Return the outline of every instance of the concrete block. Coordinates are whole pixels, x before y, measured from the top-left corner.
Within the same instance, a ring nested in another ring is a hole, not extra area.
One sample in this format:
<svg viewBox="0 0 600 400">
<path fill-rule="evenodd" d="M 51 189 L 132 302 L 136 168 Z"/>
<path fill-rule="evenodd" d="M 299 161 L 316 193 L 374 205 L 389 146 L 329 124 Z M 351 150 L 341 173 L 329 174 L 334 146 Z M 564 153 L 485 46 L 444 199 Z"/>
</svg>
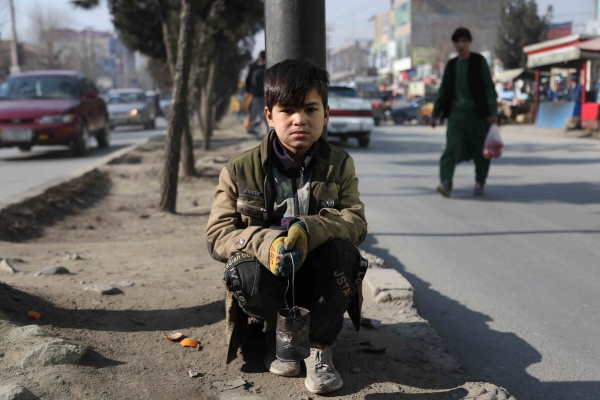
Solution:
<svg viewBox="0 0 600 400">
<path fill-rule="evenodd" d="M 365 277 L 364 282 L 369 289 L 376 303 L 382 303 L 396 301 L 412 301 L 414 298 L 414 291 L 412 286 L 398 271 L 391 269 L 369 269 Z"/>
<path fill-rule="evenodd" d="M 393 269 L 369 269 L 366 274 L 364 281 L 370 289 L 373 296 L 376 297 L 381 291 L 398 290 L 413 290 L 412 285 L 397 271 Z"/>
</svg>

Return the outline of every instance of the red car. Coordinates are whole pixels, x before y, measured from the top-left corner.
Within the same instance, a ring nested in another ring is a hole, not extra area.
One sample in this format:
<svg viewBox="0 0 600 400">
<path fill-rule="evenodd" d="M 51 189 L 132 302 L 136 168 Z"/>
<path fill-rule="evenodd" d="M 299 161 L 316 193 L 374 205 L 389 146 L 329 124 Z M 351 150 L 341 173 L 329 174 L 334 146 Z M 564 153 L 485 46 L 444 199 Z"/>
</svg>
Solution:
<svg viewBox="0 0 600 400">
<path fill-rule="evenodd" d="M 9 76 L 0 85 L 0 148 L 17 146 L 23 151 L 29 151 L 33 145 L 69 145 L 77 155 L 86 155 L 90 148 L 92 136 L 95 136 L 99 147 L 105 148 L 110 146 L 109 118 L 106 104 L 91 81 L 82 74 L 71 71 L 34 71 Z"/>
</svg>

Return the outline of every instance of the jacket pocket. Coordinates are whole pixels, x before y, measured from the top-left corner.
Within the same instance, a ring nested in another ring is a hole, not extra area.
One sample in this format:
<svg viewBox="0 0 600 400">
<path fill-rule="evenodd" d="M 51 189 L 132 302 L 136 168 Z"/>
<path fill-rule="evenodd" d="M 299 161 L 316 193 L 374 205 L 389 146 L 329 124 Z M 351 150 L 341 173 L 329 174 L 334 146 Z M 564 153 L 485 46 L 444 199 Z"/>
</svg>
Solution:
<svg viewBox="0 0 600 400">
<path fill-rule="evenodd" d="M 267 211 L 264 207 L 264 202 L 254 200 L 254 202 L 246 198 L 241 198 L 237 200 L 236 211 L 247 216 L 265 221 L 268 220 Z"/>
</svg>

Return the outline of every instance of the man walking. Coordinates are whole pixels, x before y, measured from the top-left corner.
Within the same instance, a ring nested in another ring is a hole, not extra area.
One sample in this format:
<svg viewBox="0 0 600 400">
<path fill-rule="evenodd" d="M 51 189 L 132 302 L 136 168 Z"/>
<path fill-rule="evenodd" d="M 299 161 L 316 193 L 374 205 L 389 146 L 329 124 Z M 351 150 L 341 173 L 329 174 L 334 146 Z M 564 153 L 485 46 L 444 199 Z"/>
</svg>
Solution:
<svg viewBox="0 0 600 400">
<path fill-rule="evenodd" d="M 264 88 L 264 77 L 266 66 L 266 62 L 265 51 L 261 51 L 256 62 L 250 64 L 247 78 L 246 79 L 246 96 L 252 96 L 252 99 L 250 107 L 250 123 L 247 129 L 248 133 L 252 133 L 262 137 L 257 129 L 263 121 L 265 128 L 265 135 L 267 135 L 269 131 L 269 127 L 264 112 L 265 105 Z"/>
<path fill-rule="evenodd" d="M 465 28 L 458 28 L 451 37 L 458 56 L 447 63 L 444 73 L 441 86 L 436 99 L 432 116 L 431 126 L 435 128 L 437 118 L 448 118 L 446 147 L 440 161 L 440 183 L 436 190 L 445 197 L 450 197 L 453 185 L 452 181 L 456 165 L 460 162 L 473 159 L 475 164 L 475 182 L 474 195 L 483 195 L 484 189 L 490 166 L 490 160 L 483 156 L 483 149 L 487 133 L 491 124 L 497 123 L 497 96 L 487 62 L 480 54 L 470 52 L 472 37 L 470 31 Z"/>
</svg>

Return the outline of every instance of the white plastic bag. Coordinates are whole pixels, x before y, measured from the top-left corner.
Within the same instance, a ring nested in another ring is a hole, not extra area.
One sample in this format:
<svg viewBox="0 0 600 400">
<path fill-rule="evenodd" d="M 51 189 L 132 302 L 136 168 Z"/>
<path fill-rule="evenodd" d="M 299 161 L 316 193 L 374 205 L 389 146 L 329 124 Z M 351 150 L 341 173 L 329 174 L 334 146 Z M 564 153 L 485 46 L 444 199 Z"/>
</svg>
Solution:
<svg viewBox="0 0 600 400">
<path fill-rule="evenodd" d="M 501 156 L 503 147 L 504 146 L 500 134 L 499 128 L 497 124 L 492 124 L 489 129 L 485 142 L 483 152 L 483 156 L 486 158 L 497 158 Z"/>
</svg>

